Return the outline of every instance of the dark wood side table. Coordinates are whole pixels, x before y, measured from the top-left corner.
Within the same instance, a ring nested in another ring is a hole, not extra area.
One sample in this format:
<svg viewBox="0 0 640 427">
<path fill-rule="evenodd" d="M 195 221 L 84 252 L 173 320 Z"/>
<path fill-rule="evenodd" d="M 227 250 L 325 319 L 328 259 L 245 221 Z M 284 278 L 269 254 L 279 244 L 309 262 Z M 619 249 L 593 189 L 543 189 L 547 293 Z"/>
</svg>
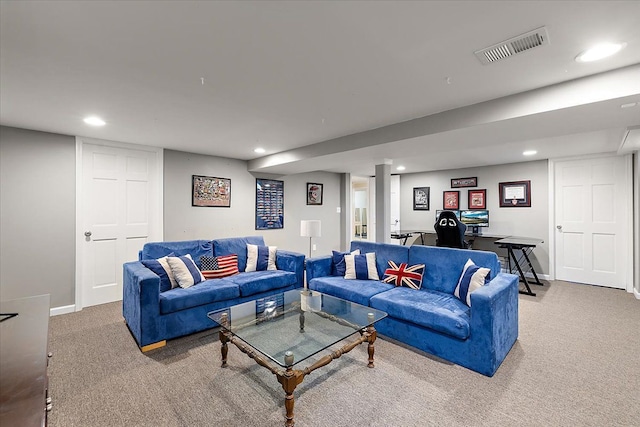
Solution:
<svg viewBox="0 0 640 427">
<path fill-rule="evenodd" d="M 49 355 L 48 350 L 48 330 L 50 310 L 50 295 L 37 296 L 0 302 L 0 373 L 0 426 L 45 426 L 47 422 L 47 411 L 52 407 L 48 392 L 48 383 L 47 368 Z"/>
</svg>

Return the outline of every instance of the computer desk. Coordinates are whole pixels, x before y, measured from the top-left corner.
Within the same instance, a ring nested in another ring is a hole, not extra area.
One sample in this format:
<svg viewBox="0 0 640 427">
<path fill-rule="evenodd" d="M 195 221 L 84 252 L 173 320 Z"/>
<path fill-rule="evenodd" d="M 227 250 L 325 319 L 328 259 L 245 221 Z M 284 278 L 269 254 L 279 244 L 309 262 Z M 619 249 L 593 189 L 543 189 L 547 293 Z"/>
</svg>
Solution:
<svg viewBox="0 0 640 427">
<path fill-rule="evenodd" d="M 528 255 L 539 244 L 544 243 L 544 241 L 540 239 L 514 236 L 510 236 L 493 242 L 501 248 L 506 248 L 508 253 L 508 261 L 509 271 L 512 271 L 511 259 L 512 259 L 520 276 L 520 281 L 522 281 L 526 287 L 526 291 L 519 291 L 520 293 L 533 296 L 537 296 L 530 288 L 529 284 L 535 284 L 543 286 L 538 277 Z M 522 264 L 523 259 L 525 260 L 529 268 L 529 270 L 535 278 L 535 282 L 531 282 L 525 277 L 523 267 L 526 268 L 527 266 Z M 522 254 L 519 259 L 516 256 L 515 250 L 520 250 Z"/>
</svg>

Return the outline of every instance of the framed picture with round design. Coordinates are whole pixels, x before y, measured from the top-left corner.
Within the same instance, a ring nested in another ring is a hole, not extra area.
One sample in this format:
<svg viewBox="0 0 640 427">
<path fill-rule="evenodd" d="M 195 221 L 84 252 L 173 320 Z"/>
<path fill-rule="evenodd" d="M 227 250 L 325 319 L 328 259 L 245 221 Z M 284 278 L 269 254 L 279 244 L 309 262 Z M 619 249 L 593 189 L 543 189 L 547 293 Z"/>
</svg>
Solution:
<svg viewBox="0 0 640 427">
<path fill-rule="evenodd" d="M 459 210 L 459 197 L 460 191 L 443 191 L 443 210 Z"/>
<path fill-rule="evenodd" d="M 307 205 L 322 205 L 323 201 L 323 184 L 317 183 L 307 183 Z"/>
</svg>

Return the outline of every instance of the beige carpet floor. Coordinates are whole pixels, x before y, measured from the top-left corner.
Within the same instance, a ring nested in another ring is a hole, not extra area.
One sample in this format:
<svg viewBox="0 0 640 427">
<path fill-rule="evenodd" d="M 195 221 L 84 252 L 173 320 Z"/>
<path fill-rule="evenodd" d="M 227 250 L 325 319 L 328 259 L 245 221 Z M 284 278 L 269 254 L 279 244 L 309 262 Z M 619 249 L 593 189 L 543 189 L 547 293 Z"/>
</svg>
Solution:
<svg viewBox="0 0 640 427">
<path fill-rule="evenodd" d="M 556 281 L 536 288 L 537 297 L 521 295 L 519 339 L 494 377 L 489 378 L 384 338 L 376 342 L 375 369 L 366 368 L 366 346 L 361 346 L 308 376 L 296 390 L 295 420 L 299 426 L 640 426 L 640 301 L 623 291 Z M 120 303 L 110 303 L 50 319 L 50 347 L 54 354 L 49 370 L 53 408 L 49 420 L 51 427 L 128 426 L 279 426 L 284 424 L 283 392 L 275 377 L 233 346 L 229 347 L 229 367 L 220 368 L 220 345 L 216 331 L 209 331 L 169 341 L 166 347 L 144 354 L 139 351 L 122 318 Z"/>
</svg>

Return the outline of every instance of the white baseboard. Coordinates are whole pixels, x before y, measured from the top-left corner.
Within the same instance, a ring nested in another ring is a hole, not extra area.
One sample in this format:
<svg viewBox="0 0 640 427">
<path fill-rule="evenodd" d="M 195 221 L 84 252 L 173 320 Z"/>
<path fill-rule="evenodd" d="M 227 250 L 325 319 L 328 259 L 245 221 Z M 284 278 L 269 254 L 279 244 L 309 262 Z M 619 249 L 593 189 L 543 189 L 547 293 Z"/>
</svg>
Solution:
<svg viewBox="0 0 640 427">
<path fill-rule="evenodd" d="M 635 298 L 640 300 L 640 292 L 638 290 L 634 289 L 633 291 Z"/>
<path fill-rule="evenodd" d="M 70 305 L 52 308 L 50 310 L 50 316 L 54 316 L 59 315 L 71 313 L 76 311 L 75 308 L 75 304 L 71 305 Z"/>
</svg>

